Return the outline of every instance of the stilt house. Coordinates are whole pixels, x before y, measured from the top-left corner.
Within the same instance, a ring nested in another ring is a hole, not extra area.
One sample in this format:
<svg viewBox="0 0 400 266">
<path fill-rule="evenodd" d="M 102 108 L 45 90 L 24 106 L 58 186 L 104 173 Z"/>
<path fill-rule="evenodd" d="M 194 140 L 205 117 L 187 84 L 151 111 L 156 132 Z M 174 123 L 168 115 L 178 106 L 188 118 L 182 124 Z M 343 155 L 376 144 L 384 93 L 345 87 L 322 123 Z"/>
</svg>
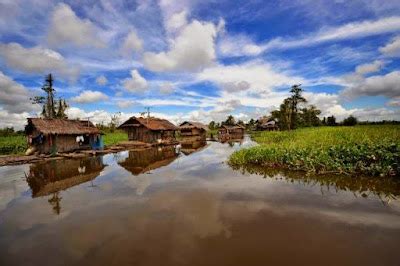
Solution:
<svg viewBox="0 0 400 266">
<path fill-rule="evenodd" d="M 176 126 L 167 120 L 153 117 L 132 117 L 119 126 L 119 128 L 124 130 L 128 133 L 128 137 L 130 141 L 139 141 L 147 143 L 162 144 L 173 144 L 177 143 L 175 136 L 175 131 L 179 130 Z"/>
<path fill-rule="evenodd" d="M 183 140 L 188 141 L 195 141 L 206 140 L 207 133 L 208 129 L 208 127 L 201 123 L 197 122 L 192 122 L 186 121 L 182 123 L 179 125 L 180 134 Z"/>
<path fill-rule="evenodd" d="M 245 127 L 241 125 L 222 125 L 218 130 L 218 136 L 219 138 L 234 139 L 238 139 L 243 138 L 243 136 L 245 132 Z"/>
<path fill-rule="evenodd" d="M 27 135 L 28 144 L 32 153 L 37 152 L 45 154 L 60 152 L 67 152 L 85 149 L 102 149 L 103 146 L 102 137 L 100 130 L 94 126 L 92 122 L 86 121 L 60 119 L 28 118 L 28 123 L 25 128 L 26 135 Z"/>
</svg>

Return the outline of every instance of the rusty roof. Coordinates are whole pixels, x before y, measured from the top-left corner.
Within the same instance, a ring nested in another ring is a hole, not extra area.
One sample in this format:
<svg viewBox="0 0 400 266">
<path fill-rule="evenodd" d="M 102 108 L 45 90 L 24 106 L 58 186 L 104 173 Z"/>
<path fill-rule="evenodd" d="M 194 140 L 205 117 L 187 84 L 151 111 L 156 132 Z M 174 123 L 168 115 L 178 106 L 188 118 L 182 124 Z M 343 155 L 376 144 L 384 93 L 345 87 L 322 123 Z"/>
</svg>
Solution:
<svg viewBox="0 0 400 266">
<path fill-rule="evenodd" d="M 156 131 L 161 130 L 177 130 L 178 128 L 173 124 L 167 120 L 153 117 L 143 118 L 145 117 L 134 117 L 134 116 L 125 121 L 122 125 L 121 123 L 120 128 L 128 127 L 133 126 L 138 126 L 133 123 L 136 121 L 140 124 L 149 129 L 152 130 Z"/>
<path fill-rule="evenodd" d="M 183 129 L 187 128 L 185 129 L 197 128 L 202 129 L 206 131 L 210 130 L 209 129 L 208 126 L 205 125 L 199 122 L 186 121 L 182 123 L 181 123 L 179 127 L 182 129 Z"/>
<path fill-rule="evenodd" d="M 28 118 L 28 123 L 27 128 L 32 127 L 32 126 L 40 132 L 44 134 L 53 134 L 68 135 L 91 134 L 99 134 L 101 133 L 99 129 L 93 125 L 93 123 L 86 121 L 75 120 L 61 119 L 55 119 L 33 118 Z"/>
</svg>

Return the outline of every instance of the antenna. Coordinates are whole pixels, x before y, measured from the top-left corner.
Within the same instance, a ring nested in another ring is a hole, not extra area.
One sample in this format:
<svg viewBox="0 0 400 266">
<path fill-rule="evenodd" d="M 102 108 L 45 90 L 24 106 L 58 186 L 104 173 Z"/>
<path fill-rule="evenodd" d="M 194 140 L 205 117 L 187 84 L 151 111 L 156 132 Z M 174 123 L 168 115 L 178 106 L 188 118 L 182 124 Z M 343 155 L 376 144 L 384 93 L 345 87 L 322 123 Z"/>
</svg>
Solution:
<svg viewBox="0 0 400 266">
<path fill-rule="evenodd" d="M 152 108 L 148 107 L 145 107 L 145 109 L 147 113 L 147 116 L 149 119 L 150 115 L 150 109 Z"/>
</svg>

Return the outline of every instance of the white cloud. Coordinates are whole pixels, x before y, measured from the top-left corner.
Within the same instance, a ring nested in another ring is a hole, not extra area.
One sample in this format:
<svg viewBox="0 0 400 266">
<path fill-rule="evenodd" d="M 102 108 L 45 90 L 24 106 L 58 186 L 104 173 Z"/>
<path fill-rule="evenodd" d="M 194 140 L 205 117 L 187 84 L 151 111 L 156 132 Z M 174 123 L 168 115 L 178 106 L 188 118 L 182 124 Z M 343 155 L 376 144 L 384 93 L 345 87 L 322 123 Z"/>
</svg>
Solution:
<svg viewBox="0 0 400 266">
<path fill-rule="evenodd" d="M 51 17 L 51 23 L 50 28 L 48 34 L 48 40 L 50 44 L 55 46 L 68 44 L 72 44 L 78 47 L 94 47 L 101 48 L 105 47 L 105 43 L 100 39 L 97 28 L 90 20 L 86 19 L 80 19 L 71 8 L 71 7 L 63 3 L 59 3 L 56 7 Z"/>
<path fill-rule="evenodd" d="M 260 92 L 271 91 L 274 87 L 292 85 L 298 83 L 305 83 L 303 78 L 287 74 L 283 71 L 276 71 L 270 64 L 257 60 L 241 64 L 237 64 L 225 66 L 221 65 L 204 69 L 202 72 L 197 75 L 198 81 L 211 81 L 218 84 L 224 89 L 231 91 L 250 90 L 253 92 Z"/>
<path fill-rule="evenodd" d="M 8 127 L 12 127 L 17 130 L 22 130 L 28 121 L 26 119 L 30 116 L 28 112 L 18 113 L 12 113 L 6 110 L 4 110 L 0 108 L 0 128 Z"/>
<path fill-rule="evenodd" d="M 263 48 L 253 42 L 250 38 L 243 34 L 239 35 L 233 35 L 224 34 L 222 38 L 218 41 L 218 50 L 221 55 L 226 56 L 254 56 L 258 55 L 263 52 Z"/>
<path fill-rule="evenodd" d="M 374 96 L 381 95 L 385 96 L 389 98 L 398 97 L 400 96 L 400 71 L 394 71 L 384 75 L 379 75 L 373 76 L 366 78 L 355 84 L 346 88 L 342 91 L 342 95 L 346 97 L 351 99 L 355 98 L 359 96 Z"/>
<path fill-rule="evenodd" d="M 102 86 L 106 85 L 108 81 L 106 77 L 103 75 L 100 76 L 96 78 L 96 82 L 97 84 Z"/>
<path fill-rule="evenodd" d="M 121 50 L 122 53 L 126 56 L 128 56 L 132 54 L 132 52 L 141 52 L 143 48 L 143 42 L 137 35 L 136 31 L 132 30 L 131 30 L 125 38 L 122 45 Z"/>
<path fill-rule="evenodd" d="M 187 10 L 184 10 L 180 12 L 174 14 L 169 18 L 165 21 L 167 31 L 172 33 L 178 31 L 184 26 L 187 24 Z"/>
<path fill-rule="evenodd" d="M 12 68 L 28 73 L 39 74 L 44 74 L 50 72 L 52 72 L 71 79 L 71 80 L 75 80 L 79 74 L 79 70 L 77 67 L 69 66 L 64 57 L 60 54 L 52 50 L 43 48 L 39 46 L 29 48 L 25 48 L 16 43 L 11 43 L 7 44 L 0 44 L 0 54 L 4 59 L 7 65 Z"/>
<path fill-rule="evenodd" d="M 79 95 L 75 97 L 74 96 L 71 100 L 78 103 L 90 103 L 108 100 L 109 97 L 105 94 L 99 91 L 95 91 L 87 90 L 85 91 L 84 91 Z"/>
<path fill-rule="evenodd" d="M 357 66 L 355 71 L 357 74 L 364 75 L 380 71 L 383 66 L 384 66 L 385 62 L 381 60 L 375 60 L 374 62 Z"/>
<path fill-rule="evenodd" d="M 166 95 L 172 94 L 175 90 L 175 88 L 173 84 L 169 82 L 164 82 L 164 83 L 160 85 L 159 90 L 161 94 Z"/>
<path fill-rule="evenodd" d="M 120 100 L 122 101 L 117 101 L 117 106 L 120 108 L 124 109 L 132 106 L 135 102 L 130 100 Z"/>
<path fill-rule="evenodd" d="M 144 53 L 143 60 L 144 66 L 151 70 L 159 72 L 180 70 L 183 71 L 196 71 L 212 64 L 216 58 L 214 41 L 217 35 L 217 29 L 215 25 L 211 23 L 202 22 L 195 20 L 184 27 L 174 40 L 171 40 L 170 50 L 166 52 L 155 53 L 149 52 Z"/>
<path fill-rule="evenodd" d="M 379 49 L 381 53 L 387 56 L 392 57 L 400 57 L 400 36 L 398 36 L 393 39 L 392 39 L 390 43 L 387 44 Z"/>
<path fill-rule="evenodd" d="M 400 97 L 397 97 L 391 100 L 387 103 L 387 106 L 396 107 L 400 107 Z"/>
<path fill-rule="evenodd" d="M 30 97 L 32 97 L 26 88 L 22 85 L 16 82 L 9 77 L 5 75 L 0 71 L 0 104 L 4 114 L 5 111 L 18 114 L 23 113 L 27 113 L 32 111 L 36 111 L 40 108 L 38 106 L 31 103 Z"/>
<path fill-rule="evenodd" d="M 136 70 L 131 70 L 131 78 L 125 79 L 122 83 L 124 88 L 128 91 L 134 93 L 141 93 L 148 89 L 148 84 L 145 78 L 141 76 L 139 72 Z"/>
<path fill-rule="evenodd" d="M 294 38 L 285 38 L 279 37 L 262 44 L 255 44 L 248 39 L 238 36 L 240 37 L 235 36 L 231 37 L 243 46 L 233 44 L 227 47 L 222 46 L 222 51 L 229 55 L 229 54 L 238 55 L 257 55 L 267 50 L 280 49 L 288 49 L 302 47 L 306 47 L 322 43 L 349 39 L 353 39 L 399 31 L 400 29 L 400 16 L 394 16 L 392 17 L 388 17 L 375 20 L 369 20 L 349 23 L 338 27 L 325 27 L 314 33 L 307 35 Z"/>
</svg>

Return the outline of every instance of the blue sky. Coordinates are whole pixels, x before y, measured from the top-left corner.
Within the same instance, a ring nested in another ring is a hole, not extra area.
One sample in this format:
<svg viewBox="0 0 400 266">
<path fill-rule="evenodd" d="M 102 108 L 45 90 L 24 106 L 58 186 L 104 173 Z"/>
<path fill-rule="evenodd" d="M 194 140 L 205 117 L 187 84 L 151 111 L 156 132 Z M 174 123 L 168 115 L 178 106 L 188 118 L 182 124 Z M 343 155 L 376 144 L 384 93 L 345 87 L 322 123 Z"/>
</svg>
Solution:
<svg viewBox="0 0 400 266">
<path fill-rule="evenodd" d="M 67 114 L 72 118 L 88 118 L 98 123 L 108 123 L 112 114 L 121 112 L 121 120 L 144 111 L 145 107 L 150 107 L 153 115 L 167 118 L 176 123 L 185 120 L 208 122 L 212 120 L 221 121 L 231 113 L 238 119 L 247 120 L 265 115 L 279 106 L 293 84 L 302 83 L 309 104 L 313 104 L 322 110 L 322 116 L 335 115 L 339 120 L 349 115 L 354 115 L 362 120 L 400 119 L 400 2 L 392 0 L 348 1 L 319 0 L 246 1 L 184 0 L 136 1 L 108 0 L 94 1 L 0 0 L 0 127 L 7 126 L 23 127 L 26 117 L 38 115 L 40 108 L 29 103 L 29 98 L 39 93 L 45 73 L 54 73 L 57 96 L 66 98 L 71 106 Z"/>
</svg>

